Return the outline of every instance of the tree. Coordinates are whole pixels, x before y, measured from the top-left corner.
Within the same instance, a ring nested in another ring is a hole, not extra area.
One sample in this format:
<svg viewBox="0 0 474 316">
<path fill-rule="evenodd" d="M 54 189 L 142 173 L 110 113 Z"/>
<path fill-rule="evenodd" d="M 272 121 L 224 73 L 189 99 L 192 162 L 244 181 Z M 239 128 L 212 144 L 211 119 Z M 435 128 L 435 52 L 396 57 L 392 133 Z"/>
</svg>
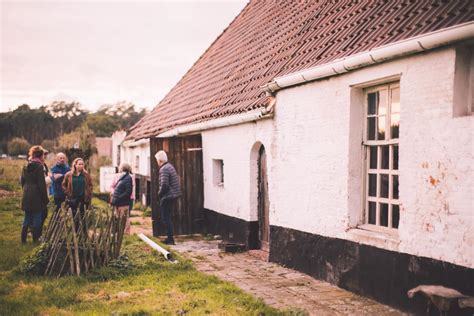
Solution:
<svg viewBox="0 0 474 316">
<path fill-rule="evenodd" d="M 126 101 L 120 101 L 114 104 L 110 104 L 102 105 L 96 114 L 101 114 L 110 116 L 114 118 L 119 125 L 120 129 L 127 130 L 142 118 L 146 114 L 146 110 L 144 109 L 137 111 L 134 104 L 130 102 Z"/>
<path fill-rule="evenodd" d="M 53 140 L 45 139 L 41 144 L 42 147 L 46 149 L 50 152 L 54 152 L 55 150 L 55 141 Z"/>
<path fill-rule="evenodd" d="M 58 127 L 57 136 L 62 135 L 66 133 L 70 133 L 77 128 L 83 123 L 87 116 L 87 111 L 83 109 L 83 107 L 81 103 L 73 101 L 74 102 L 58 101 L 54 101 L 45 107 L 45 111 L 51 114 L 55 119 L 57 123 Z"/>
<path fill-rule="evenodd" d="M 95 135 L 99 137 L 108 137 L 112 135 L 114 131 L 120 129 L 120 125 L 117 118 L 104 114 L 93 113 L 95 114 L 89 114 L 85 122 L 88 128 L 94 131 Z"/>
<path fill-rule="evenodd" d="M 1 130 L 2 139 L 6 140 L 10 140 L 14 137 L 18 137 L 26 139 L 29 143 L 36 144 L 40 144 L 45 138 L 50 139 L 56 137 L 56 127 L 54 118 L 48 113 L 44 111 L 44 108 L 32 109 L 26 104 L 24 104 L 13 111 L 5 113 L 2 117 L 0 130 Z"/>
<path fill-rule="evenodd" d="M 31 146 L 29 142 L 25 139 L 16 137 L 9 141 L 7 146 L 9 155 L 13 156 L 20 155 L 25 155 L 29 152 L 28 151 Z"/>
<path fill-rule="evenodd" d="M 72 132 L 63 135 L 59 138 L 58 143 L 58 149 L 66 154 L 70 163 L 76 158 L 79 157 L 83 158 L 86 164 L 88 164 L 89 159 L 96 151 L 95 143 L 96 145 L 95 135 L 93 131 L 88 128 L 87 124 L 83 124 L 83 125 Z"/>
</svg>

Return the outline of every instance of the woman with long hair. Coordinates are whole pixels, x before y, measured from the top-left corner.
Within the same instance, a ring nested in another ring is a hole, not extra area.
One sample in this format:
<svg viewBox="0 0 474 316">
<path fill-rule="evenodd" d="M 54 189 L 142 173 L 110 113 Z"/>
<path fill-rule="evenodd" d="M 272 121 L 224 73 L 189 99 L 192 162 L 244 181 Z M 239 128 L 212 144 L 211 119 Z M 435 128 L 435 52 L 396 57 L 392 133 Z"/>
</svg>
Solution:
<svg viewBox="0 0 474 316">
<path fill-rule="evenodd" d="M 84 214 L 86 208 L 90 205 L 92 197 L 92 180 L 89 174 L 86 170 L 84 166 L 84 160 L 81 158 L 76 158 L 72 164 L 72 170 L 66 173 L 63 180 L 62 185 L 63 190 L 66 195 L 66 202 L 67 206 L 71 208 L 75 216 L 76 213 L 79 206 L 80 214 Z"/>
<path fill-rule="evenodd" d="M 29 151 L 29 160 L 27 165 L 23 168 L 21 178 L 21 184 L 23 189 L 22 204 L 22 208 L 25 213 L 21 234 L 21 239 L 22 243 L 26 242 L 28 231 L 28 227 L 32 228 L 33 241 L 37 241 L 41 235 L 45 210 L 47 210 L 48 198 L 44 170 L 44 158 L 46 150 L 40 146 L 32 146 Z"/>
</svg>

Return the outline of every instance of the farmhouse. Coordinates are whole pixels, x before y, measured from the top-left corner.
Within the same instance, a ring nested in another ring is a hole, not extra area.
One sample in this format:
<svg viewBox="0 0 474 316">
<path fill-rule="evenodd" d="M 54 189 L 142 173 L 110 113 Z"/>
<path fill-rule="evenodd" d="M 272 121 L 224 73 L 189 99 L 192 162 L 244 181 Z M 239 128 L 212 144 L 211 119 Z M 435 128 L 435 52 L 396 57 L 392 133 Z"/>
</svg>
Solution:
<svg viewBox="0 0 474 316">
<path fill-rule="evenodd" d="M 470 0 L 442 1 L 251 1 L 196 62 L 153 111 L 131 128 L 127 141 L 149 140 L 151 157 L 160 149 L 166 150 L 181 176 L 183 195 L 174 219 L 177 233 L 210 233 L 222 235 L 225 240 L 269 251 L 269 259 L 356 292 L 367 295 L 387 304 L 403 308 L 413 308 L 405 292 L 420 284 L 438 284 L 452 287 L 466 294 L 474 295 L 474 223 L 473 219 L 474 193 L 473 154 L 474 9 Z M 153 210 L 157 214 L 158 164 L 151 158 L 151 191 Z M 154 234 L 161 234 L 160 227 L 155 220 Z"/>
</svg>

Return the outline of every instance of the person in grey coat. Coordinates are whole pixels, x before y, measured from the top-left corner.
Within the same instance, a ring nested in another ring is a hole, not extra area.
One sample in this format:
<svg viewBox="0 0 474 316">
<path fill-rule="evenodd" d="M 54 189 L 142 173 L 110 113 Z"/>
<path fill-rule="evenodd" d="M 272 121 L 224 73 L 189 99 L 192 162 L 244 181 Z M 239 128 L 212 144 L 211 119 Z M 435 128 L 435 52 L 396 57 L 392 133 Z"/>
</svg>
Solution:
<svg viewBox="0 0 474 316">
<path fill-rule="evenodd" d="M 173 226 L 171 219 L 171 215 L 176 206 L 176 201 L 181 195 L 181 191 L 179 179 L 174 166 L 169 163 L 167 155 L 164 151 L 160 151 L 155 155 L 159 168 L 159 190 L 158 194 L 160 202 L 161 218 L 165 225 L 167 232 L 167 238 L 162 241 L 164 243 L 174 245 Z"/>
</svg>

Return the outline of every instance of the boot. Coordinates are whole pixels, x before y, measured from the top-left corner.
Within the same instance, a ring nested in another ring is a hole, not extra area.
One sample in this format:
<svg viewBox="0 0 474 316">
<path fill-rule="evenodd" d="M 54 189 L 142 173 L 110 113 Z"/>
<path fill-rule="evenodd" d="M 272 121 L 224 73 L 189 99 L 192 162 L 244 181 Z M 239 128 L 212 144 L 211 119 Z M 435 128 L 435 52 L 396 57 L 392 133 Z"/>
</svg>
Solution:
<svg viewBox="0 0 474 316">
<path fill-rule="evenodd" d="M 26 227 L 22 227 L 21 234 L 21 241 L 24 245 L 25 242 L 26 244 L 28 232 L 28 226 L 24 226 Z"/>
<path fill-rule="evenodd" d="M 39 238 L 41 235 L 41 228 L 39 227 L 34 227 L 32 228 L 33 242 L 38 242 Z"/>
<path fill-rule="evenodd" d="M 175 245 L 175 242 L 173 237 L 167 237 L 166 239 L 162 240 L 162 244 L 163 243 L 167 245 Z"/>
</svg>

